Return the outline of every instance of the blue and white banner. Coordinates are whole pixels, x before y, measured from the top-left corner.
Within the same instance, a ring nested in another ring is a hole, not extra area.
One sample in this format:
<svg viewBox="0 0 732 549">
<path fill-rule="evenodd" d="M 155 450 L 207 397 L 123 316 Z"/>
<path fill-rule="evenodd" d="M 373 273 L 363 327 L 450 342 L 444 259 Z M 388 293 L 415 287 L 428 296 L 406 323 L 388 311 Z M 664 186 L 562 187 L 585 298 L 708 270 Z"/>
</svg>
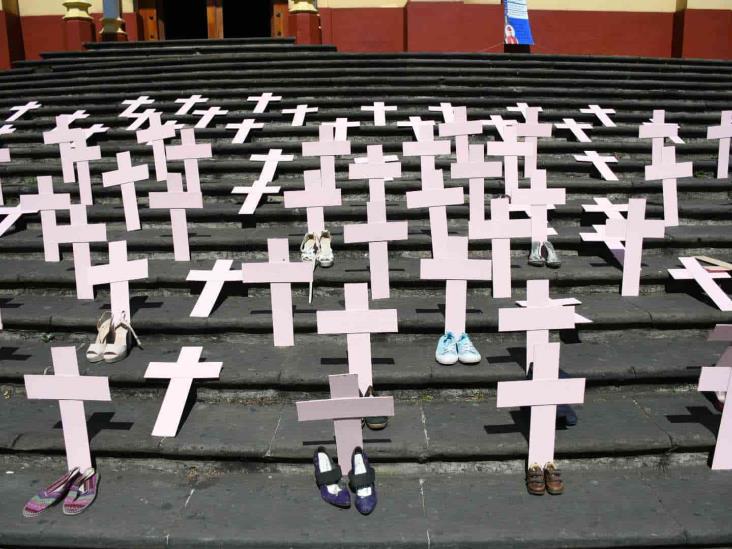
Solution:
<svg viewBox="0 0 732 549">
<path fill-rule="evenodd" d="M 503 0 L 504 4 L 505 25 L 504 28 L 504 44 L 530 45 L 534 44 L 529 21 L 527 4 L 527 0 Z"/>
</svg>

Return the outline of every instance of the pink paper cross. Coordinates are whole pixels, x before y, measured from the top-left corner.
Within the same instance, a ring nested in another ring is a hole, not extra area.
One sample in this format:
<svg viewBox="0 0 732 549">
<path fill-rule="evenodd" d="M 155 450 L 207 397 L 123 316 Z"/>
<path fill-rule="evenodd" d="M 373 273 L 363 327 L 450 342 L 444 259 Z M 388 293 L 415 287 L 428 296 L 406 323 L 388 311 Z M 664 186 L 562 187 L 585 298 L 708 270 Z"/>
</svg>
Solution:
<svg viewBox="0 0 732 549">
<path fill-rule="evenodd" d="M 59 127 L 68 127 L 75 121 L 88 118 L 89 114 L 84 110 L 77 110 L 70 114 L 63 114 L 56 117 L 56 125 Z"/>
<path fill-rule="evenodd" d="M 347 141 L 348 139 L 347 133 L 349 128 L 356 127 L 360 127 L 360 122 L 356 121 L 351 121 L 349 122 L 348 118 L 337 118 L 335 122 L 326 122 L 322 124 L 334 129 L 334 136 L 336 141 Z"/>
<path fill-rule="evenodd" d="M 15 127 L 14 129 L 13 125 L 7 124 L 2 124 L 4 125 L 0 125 L 0 136 L 10 134 L 15 132 Z"/>
<path fill-rule="evenodd" d="M 226 115 L 230 111 L 222 109 L 217 106 L 214 106 L 204 110 L 194 110 L 193 114 L 201 117 L 195 126 L 198 129 L 207 128 L 209 124 L 213 121 L 214 117 Z"/>
<path fill-rule="evenodd" d="M 374 102 L 372 106 L 361 106 L 361 111 L 373 112 L 374 122 L 374 126 L 386 126 L 386 112 L 397 112 L 397 106 L 388 106 L 383 102 L 378 102 Z"/>
<path fill-rule="evenodd" d="M 393 397 L 363 397 L 359 396 L 358 376 L 354 374 L 329 375 L 331 398 L 326 400 L 302 401 L 296 403 L 298 421 L 314 421 L 329 420 L 333 421 L 338 458 L 338 463 L 345 476 L 351 471 L 351 457 L 356 447 L 363 447 L 362 426 L 363 417 L 384 416 L 394 416 L 394 406 Z"/>
<path fill-rule="evenodd" d="M 56 118 L 56 125 L 54 129 L 44 132 L 43 136 L 45 144 L 58 144 L 61 155 L 63 178 L 63 182 L 71 182 L 75 181 L 74 165 L 70 158 L 66 153 L 71 147 L 71 143 L 79 141 L 83 142 L 87 139 L 84 130 L 80 128 L 70 128 L 67 120 L 60 116 Z"/>
<path fill-rule="evenodd" d="M 485 178 L 501 177 L 503 166 L 501 162 L 485 162 L 485 145 L 469 145 L 468 161 L 459 161 L 451 165 L 451 179 L 469 179 L 469 195 L 470 223 L 479 223 L 485 219 Z"/>
<path fill-rule="evenodd" d="M 591 162 L 605 180 L 614 181 L 619 180 L 613 172 L 608 166 L 608 163 L 616 163 L 618 162 L 617 158 L 610 156 L 601 156 L 595 151 L 584 151 L 585 155 L 574 155 L 575 159 L 580 162 Z"/>
<path fill-rule="evenodd" d="M 536 109 L 538 113 L 543 111 L 543 107 L 530 107 L 527 103 L 523 102 L 519 102 L 514 106 L 508 106 L 506 110 L 510 112 L 517 112 L 521 114 L 526 122 L 528 114 L 529 109 Z"/>
<path fill-rule="evenodd" d="M 121 190 L 127 230 L 132 231 L 141 230 L 135 186 L 135 182 L 147 180 L 149 177 L 148 165 L 144 164 L 138 165 L 133 167 L 131 161 L 131 155 L 129 151 L 117 153 L 118 170 L 102 173 L 103 183 L 103 187 L 119 186 Z"/>
<path fill-rule="evenodd" d="M 156 100 L 151 99 L 147 96 L 140 96 L 136 99 L 131 99 L 123 100 L 122 104 L 127 106 L 121 114 L 117 115 L 122 118 L 136 118 L 141 114 L 136 112 L 138 108 L 144 105 L 148 105 L 153 104 Z"/>
<path fill-rule="evenodd" d="M 195 140 L 195 131 L 191 128 L 187 128 L 180 131 L 181 137 L 181 145 L 170 145 L 166 146 L 166 152 L 168 160 L 183 160 L 184 164 L 186 180 L 186 189 L 190 192 L 200 194 L 201 192 L 198 162 L 200 159 L 212 157 L 212 148 L 210 144 L 198 144 Z"/>
<path fill-rule="evenodd" d="M 535 170 L 531 176 L 531 188 L 517 188 L 510 194 L 511 200 L 511 206 L 523 206 L 528 207 L 532 231 L 531 237 L 533 241 L 543 242 L 548 239 L 549 233 L 547 212 L 557 204 L 564 204 L 566 199 L 565 189 L 559 188 L 548 189 L 546 179 L 546 170 Z"/>
<path fill-rule="evenodd" d="M 694 280 L 698 284 L 721 311 L 728 312 L 732 311 L 732 300 L 715 281 L 715 279 L 726 279 L 730 278 L 730 274 L 726 272 L 709 272 L 702 266 L 696 258 L 690 257 L 680 257 L 679 260 L 685 268 L 681 269 L 669 269 L 668 272 L 675 280 Z"/>
<path fill-rule="evenodd" d="M 292 114 L 293 118 L 290 126 L 303 126 L 305 123 L 305 119 L 306 115 L 310 113 L 314 113 L 318 112 L 318 107 L 310 107 L 306 104 L 299 104 L 296 108 L 292 109 L 283 109 L 282 112 L 284 114 Z"/>
<path fill-rule="evenodd" d="M 10 162 L 11 159 L 10 154 L 10 150 L 7 148 L 0 148 L 0 163 L 5 163 Z M 2 190 L 1 181 L 0 183 L 0 206 L 4 205 L 4 199 Z"/>
<path fill-rule="evenodd" d="M 0 223 L 0 238 L 18 221 L 23 214 L 32 213 L 37 213 L 34 211 L 23 210 L 20 205 L 18 205 L 11 207 L 0 207 L 0 216 L 5 216 Z"/>
<path fill-rule="evenodd" d="M 171 225 L 174 249 L 174 256 L 176 261 L 190 261 L 190 251 L 189 247 L 186 209 L 198 209 L 203 208 L 202 193 L 189 190 L 184 192 L 181 175 L 176 173 L 168 173 L 167 192 L 155 192 L 149 193 L 149 208 L 154 209 L 170 209 Z"/>
<path fill-rule="evenodd" d="M 84 134 L 86 139 L 88 140 L 92 137 L 97 134 L 102 134 L 106 133 L 109 129 L 109 127 L 107 127 L 102 124 L 97 123 L 87 128 L 83 128 Z"/>
<path fill-rule="evenodd" d="M 645 178 L 649 181 L 662 179 L 664 214 L 664 221 L 666 226 L 678 226 L 679 222 L 678 211 L 677 186 L 677 178 L 693 177 L 693 166 L 692 162 L 677 163 L 674 145 L 661 148 L 661 157 L 659 161 L 645 167 Z"/>
<path fill-rule="evenodd" d="M 450 123 L 454 122 L 454 112 L 451 103 L 447 102 L 443 102 L 438 106 L 429 106 L 428 110 L 432 112 L 438 112 L 442 114 L 444 123 Z"/>
<path fill-rule="evenodd" d="M 604 109 L 597 105 L 588 105 L 588 108 L 584 109 L 580 109 L 581 114 L 582 113 L 595 115 L 605 127 L 616 127 L 616 124 L 609 118 L 608 114 L 615 114 L 616 111 L 612 109 Z"/>
<path fill-rule="evenodd" d="M 483 126 L 482 122 L 478 120 L 472 121 L 467 120 L 467 107 L 455 107 L 453 110 L 453 120 L 439 125 L 438 128 L 440 137 L 454 137 L 455 141 L 456 159 L 458 163 L 469 162 L 469 135 L 481 135 L 483 131 Z"/>
<path fill-rule="evenodd" d="M 594 242 L 604 242 L 609 250 L 622 266 L 624 259 L 624 246 L 621 240 L 617 238 L 611 238 L 605 234 L 605 225 L 593 225 L 595 233 L 580 233 L 580 236 L 583 241 Z M 595 204 L 586 204 L 582 206 L 585 212 L 600 212 L 605 214 L 607 218 L 621 220 L 625 219 L 622 212 L 628 212 L 628 204 L 613 204 L 608 198 L 593 198 Z"/>
<path fill-rule="evenodd" d="M 162 113 L 153 109 L 147 109 L 142 112 L 134 114 L 134 120 L 127 128 L 128 131 L 136 131 L 140 128 L 147 122 L 147 123 L 156 115 L 161 115 Z"/>
<path fill-rule="evenodd" d="M 334 188 L 324 188 L 321 182 L 320 170 L 309 170 L 304 172 L 304 190 L 298 191 L 288 191 L 284 193 L 284 204 L 285 208 L 306 208 L 308 233 L 317 233 L 324 230 L 324 207 L 341 206 L 341 193 L 340 189 Z"/>
<path fill-rule="evenodd" d="M 264 113 L 266 110 L 270 102 L 277 102 L 282 100 L 282 97 L 273 95 L 271 92 L 265 92 L 258 96 L 248 96 L 247 101 L 256 103 L 253 113 Z"/>
<path fill-rule="evenodd" d="M 177 361 L 172 363 L 158 362 L 150 362 L 144 375 L 144 379 L 171 379 L 152 432 L 152 436 L 167 437 L 175 437 L 177 433 L 191 387 L 194 379 L 218 379 L 223 365 L 221 362 L 201 362 L 202 347 L 182 347 Z"/>
<path fill-rule="evenodd" d="M 181 104 L 181 106 L 175 114 L 178 115 L 184 115 L 188 114 L 193 107 L 198 103 L 206 103 L 209 99 L 200 95 L 196 94 L 186 98 L 179 98 L 175 100 L 175 103 Z"/>
<path fill-rule="evenodd" d="M 107 376 L 80 376 L 79 373 L 75 347 L 52 347 L 51 351 L 54 371 L 54 375 L 24 375 L 26 393 L 28 399 L 58 400 L 65 444 L 68 471 L 76 467 L 84 471 L 92 466 L 84 403 L 84 401 L 112 401 Z"/>
<path fill-rule="evenodd" d="M 258 123 L 253 119 L 245 119 L 239 124 L 230 123 L 226 125 L 226 129 L 236 129 L 237 133 L 232 140 L 232 143 L 237 144 L 241 144 L 245 142 L 249 134 L 252 129 L 260 129 L 264 127 L 264 123 Z"/>
<path fill-rule="evenodd" d="M 417 119 L 413 120 L 410 117 L 410 122 L 416 137 L 416 142 L 403 142 L 402 147 L 404 156 L 419 156 L 422 175 L 426 173 L 431 173 L 435 171 L 435 156 L 442 155 L 449 155 L 452 149 L 450 140 L 441 140 L 439 141 L 434 139 L 434 122 L 430 121 L 422 122 Z"/>
<path fill-rule="evenodd" d="M 639 138 L 652 139 L 652 164 L 662 164 L 662 151 L 664 147 L 665 140 L 667 138 L 677 145 L 685 143 L 678 136 L 679 125 L 665 122 L 665 110 L 653 110 L 653 116 L 649 122 L 643 123 L 639 128 Z"/>
<path fill-rule="evenodd" d="M 92 205 L 93 201 L 90 172 L 89 167 L 89 162 L 93 160 L 98 160 L 102 158 L 100 146 L 95 146 L 89 147 L 86 143 L 86 136 L 81 140 L 75 141 L 70 148 L 61 147 L 62 162 L 66 161 L 76 166 L 78 178 L 73 176 L 73 171 L 64 178 L 64 183 L 71 183 L 78 179 L 78 184 L 80 199 L 80 203 L 87 205 Z"/>
<path fill-rule="evenodd" d="M 69 193 L 59 194 L 54 193 L 53 185 L 51 176 L 37 176 L 38 193 L 34 195 L 20 195 L 20 208 L 25 211 L 40 211 L 44 246 L 44 257 L 46 262 L 60 262 L 59 246 L 54 237 L 56 226 L 56 210 L 69 210 L 71 206 L 71 198 Z"/>
<path fill-rule="evenodd" d="M 532 380 L 520 381 L 499 382 L 497 388 L 497 408 L 531 406 L 528 465 L 538 464 L 542 467 L 554 459 L 556 420 L 556 409 L 558 404 L 580 404 L 584 402 L 585 378 L 559 379 L 559 365 L 560 343 L 549 343 L 536 346 L 536 357 L 533 369 Z"/>
<path fill-rule="evenodd" d="M 122 318 L 125 314 L 131 316 L 129 292 L 129 281 L 133 280 L 144 279 L 148 277 L 148 259 L 141 259 L 129 261 L 127 257 L 127 241 L 114 241 L 108 243 L 109 253 L 109 264 L 91 266 L 88 271 L 90 284 L 95 285 L 110 284 L 110 300 L 112 316 L 116 318 Z"/>
<path fill-rule="evenodd" d="M 351 146 L 349 141 L 345 140 L 336 140 L 334 132 L 334 125 L 322 124 L 319 127 L 319 140 L 315 142 L 302 142 L 302 156 L 306 157 L 311 156 L 316 156 L 320 157 L 320 169 L 321 183 L 324 188 L 328 190 L 332 190 L 336 188 L 335 167 L 335 156 L 340 155 L 347 155 L 351 153 Z"/>
<path fill-rule="evenodd" d="M 727 178 L 729 174 L 730 143 L 732 142 L 732 110 L 721 112 L 721 121 L 719 126 L 713 126 L 708 128 L 707 135 L 707 139 L 719 139 L 719 144 L 717 178 Z"/>
<path fill-rule="evenodd" d="M 514 124 L 504 126 L 502 134 L 503 136 L 503 141 L 493 141 L 487 143 L 486 152 L 488 156 L 502 156 L 504 165 L 505 194 L 509 195 L 516 189 L 518 189 L 518 156 L 527 157 L 534 153 L 534 148 L 530 143 L 518 141 L 518 126 Z"/>
<path fill-rule="evenodd" d="M 15 112 L 4 121 L 8 122 L 13 122 L 17 120 L 31 110 L 37 109 L 41 107 L 41 103 L 34 101 L 30 101 L 23 105 L 15 106 L 11 107 L 10 110 Z"/>
<path fill-rule="evenodd" d="M 526 105 L 523 114 L 525 121 L 516 125 L 517 137 L 521 137 L 525 138 L 525 142 L 531 146 L 532 153 L 526 156 L 524 164 L 524 173 L 525 177 L 531 177 L 537 168 L 538 146 L 538 137 L 551 137 L 553 126 L 551 123 L 540 123 L 538 118 L 541 107 L 530 107 Z"/>
<path fill-rule="evenodd" d="M 153 151 L 156 175 L 157 181 L 165 181 L 167 178 L 167 166 L 166 149 L 164 141 L 175 137 L 176 133 L 176 124 L 172 121 L 168 121 L 163 124 L 161 120 L 161 113 L 155 113 L 150 119 L 148 128 L 144 130 L 139 130 L 136 134 L 138 143 L 144 143 L 150 145 Z"/>
<path fill-rule="evenodd" d="M 185 280 L 190 281 L 205 281 L 205 285 L 189 317 L 197 317 L 204 318 L 210 315 L 223 287 L 225 282 L 243 282 L 242 269 L 231 270 L 234 261 L 221 259 L 216 261 L 213 269 L 209 271 L 199 270 L 190 270 Z"/>
<path fill-rule="evenodd" d="M 279 193 L 281 187 L 268 187 L 268 183 L 273 182 L 278 163 L 282 161 L 288 162 L 294 160 L 294 155 L 282 155 L 282 149 L 270 149 L 267 155 L 251 155 L 250 160 L 257 162 L 265 162 L 258 179 L 249 187 L 237 186 L 232 190 L 232 194 L 248 194 L 238 214 L 247 215 L 253 214 L 258 206 L 264 194 L 274 194 Z"/>
<path fill-rule="evenodd" d="M 268 239 L 268 247 L 269 263 L 242 263 L 242 279 L 245 284 L 270 283 L 272 315 L 274 346 L 294 346 L 294 326 L 291 287 L 292 283 L 307 283 L 312 284 L 314 264 L 310 262 L 289 262 L 288 239 Z"/>
<path fill-rule="evenodd" d="M 397 124 L 398 127 L 407 127 L 411 128 L 415 138 L 418 142 L 421 138 L 421 128 L 425 127 L 430 128 L 434 127 L 435 122 L 431 120 L 423 120 L 418 116 L 410 116 L 408 121 L 398 121 Z"/>
<path fill-rule="evenodd" d="M 504 131 L 507 126 L 515 126 L 519 123 L 515 120 L 509 119 L 505 120 L 499 115 L 491 115 L 489 120 L 483 120 L 481 121 L 484 126 L 494 126 L 499 135 L 500 139 L 504 141 L 508 138 Z"/>
<path fill-rule="evenodd" d="M 556 129 L 565 129 L 571 132 L 578 142 L 587 143 L 591 142 L 591 140 L 587 135 L 584 130 L 591 129 L 594 125 L 587 123 L 578 123 L 574 118 L 563 118 L 563 123 L 556 124 Z"/>
</svg>

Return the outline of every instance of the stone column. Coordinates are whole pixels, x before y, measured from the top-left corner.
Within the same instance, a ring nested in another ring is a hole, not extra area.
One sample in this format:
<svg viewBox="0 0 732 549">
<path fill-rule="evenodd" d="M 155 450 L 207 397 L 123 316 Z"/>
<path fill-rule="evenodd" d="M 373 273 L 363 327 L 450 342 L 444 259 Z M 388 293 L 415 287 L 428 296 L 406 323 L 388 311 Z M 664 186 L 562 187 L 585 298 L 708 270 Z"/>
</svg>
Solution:
<svg viewBox="0 0 732 549">
<path fill-rule="evenodd" d="M 127 41 L 127 35 L 123 28 L 124 22 L 122 17 L 121 4 L 120 0 L 104 0 L 103 5 L 103 14 L 101 36 L 101 40 L 107 42 Z"/>
<path fill-rule="evenodd" d="M 64 22 L 64 34 L 66 51 L 75 51 L 82 50 L 84 42 L 95 42 L 95 28 L 93 20 L 88 11 L 91 6 L 91 2 L 82 0 L 75 0 L 71 1 L 66 1 L 62 4 L 67 10 L 63 18 Z"/>
<path fill-rule="evenodd" d="M 322 44 L 319 15 L 313 0 L 295 0 L 293 4 L 290 8 L 290 26 L 294 27 L 296 42 L 298 44 Z"/>
</svg>

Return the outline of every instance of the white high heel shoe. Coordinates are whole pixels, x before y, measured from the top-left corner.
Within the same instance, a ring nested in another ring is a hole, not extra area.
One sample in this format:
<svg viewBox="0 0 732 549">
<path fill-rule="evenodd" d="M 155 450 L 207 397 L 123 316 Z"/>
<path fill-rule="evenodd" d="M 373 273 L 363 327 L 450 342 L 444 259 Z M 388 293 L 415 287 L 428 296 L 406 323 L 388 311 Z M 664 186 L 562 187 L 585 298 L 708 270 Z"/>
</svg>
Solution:
<svg viewBox="0 0 732 549">
<path fill-rule="evenodd" d="M 316 260 L 319 265 L 324 268 L 328 268 L 332 266 L 334 262 L 334 256 L 331 245 L 331 233 L 327 230 L 322 230 L 318 236 L 317 234 L 318 250 Z"/>
<path fill-rule="evenodd" d="M 132 337 L 140 348 L 142 348 L 140 341 L 130 323 L 126 311 L 123 311 L 118 318 L 113 318 L 113 330 L 114 338 L 112 343 L 108 343 L 103 355 L 103 360 L 107 363 L 115 363 L 120 361 L 127 357 L 132 346 Z"/>
<path fill-rule="evenodd" d="M 86 352 L 86 359 L 91 363 L 101 362 L 104 358 L 104 354 L 107 347 L 107 341 L 111 330 L 112 322 L 112 314 L 106 310 L 101 316 L 97 323 L 97 327 L 98 333 L 95 342 L 90 344 Z"/>
</svg>

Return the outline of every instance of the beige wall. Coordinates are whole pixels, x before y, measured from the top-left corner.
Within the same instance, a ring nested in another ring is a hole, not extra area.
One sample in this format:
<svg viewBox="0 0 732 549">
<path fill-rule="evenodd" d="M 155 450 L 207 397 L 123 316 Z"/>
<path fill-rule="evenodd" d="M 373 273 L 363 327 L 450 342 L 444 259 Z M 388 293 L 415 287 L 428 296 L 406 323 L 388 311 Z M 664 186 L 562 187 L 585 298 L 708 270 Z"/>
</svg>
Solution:
<svg viewBox="0 0 732 549">
<path fill-rule="evenodd" d="M 63 5 L 63 0 L 19 0 L 20 16 L 57 15 L 62 16 L 67 12 Z M 136 10 L 135 0 L 122 0 L 123 13 L 132 13 Z M 90 13 L 102 13 L 103 0 L 89 0 L 91 4 Z"/>
</svg>

